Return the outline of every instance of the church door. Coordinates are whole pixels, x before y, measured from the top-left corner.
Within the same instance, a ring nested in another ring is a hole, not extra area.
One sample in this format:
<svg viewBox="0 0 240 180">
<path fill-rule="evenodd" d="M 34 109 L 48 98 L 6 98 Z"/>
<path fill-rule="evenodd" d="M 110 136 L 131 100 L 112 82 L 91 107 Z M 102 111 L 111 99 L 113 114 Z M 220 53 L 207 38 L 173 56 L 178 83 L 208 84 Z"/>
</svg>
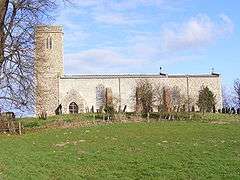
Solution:
<svg viewBox="0 0 240 180">
<path fill-rule="evenodd" d="M 69 113 L 72 114 L 77 114 L 78 112 L 78 106 L 75 102 L 71 102 L 73 103 L 70 103 L 69 108 Z"/>
</svg>

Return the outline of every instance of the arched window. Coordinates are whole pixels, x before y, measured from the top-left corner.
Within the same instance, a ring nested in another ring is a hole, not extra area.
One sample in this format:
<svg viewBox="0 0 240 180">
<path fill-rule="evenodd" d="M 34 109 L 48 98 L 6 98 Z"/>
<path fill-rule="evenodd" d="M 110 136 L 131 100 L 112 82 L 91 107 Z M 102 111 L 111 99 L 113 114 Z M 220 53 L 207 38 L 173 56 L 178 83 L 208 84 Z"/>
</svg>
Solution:
<svg viewBox="0 0 240 180">
<path fill-rule="evenodd" d="M 70 103 L 69 108 L 69 113 L 72 114 L 77 114 L 78 112 L 78 106 L 75 102 L 71 102 L 73 103 Z"/>
<path fill-rule="evenodd" d="M 104 85 L 100 84 L 96 87 L 96 109 L 98 110 L 102 109 L 105 103 L 105 91 L 106 93 Z"/>
</svg>

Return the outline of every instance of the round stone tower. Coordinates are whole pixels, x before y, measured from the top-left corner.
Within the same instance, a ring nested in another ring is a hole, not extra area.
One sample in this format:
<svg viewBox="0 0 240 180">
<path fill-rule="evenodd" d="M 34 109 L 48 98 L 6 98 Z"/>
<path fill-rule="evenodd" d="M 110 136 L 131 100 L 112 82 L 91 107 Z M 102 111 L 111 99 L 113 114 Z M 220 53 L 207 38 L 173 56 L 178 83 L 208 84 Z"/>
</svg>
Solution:
<svg viewBox="0 0 240 180">
<path fill-rule="evenodd" d="M 59 80 L 62 75 L 64 71 L 63 66 L 63 30 L 61 26 L 37 26 L 35 32 L 36 49 L 35 53 L 35 64 L 36 86 L 36 114 L 39 115 L 42 113 L 47 113 L 47 115 L 54 115 L 56 110 L 59 105 Z"/>
</svg>

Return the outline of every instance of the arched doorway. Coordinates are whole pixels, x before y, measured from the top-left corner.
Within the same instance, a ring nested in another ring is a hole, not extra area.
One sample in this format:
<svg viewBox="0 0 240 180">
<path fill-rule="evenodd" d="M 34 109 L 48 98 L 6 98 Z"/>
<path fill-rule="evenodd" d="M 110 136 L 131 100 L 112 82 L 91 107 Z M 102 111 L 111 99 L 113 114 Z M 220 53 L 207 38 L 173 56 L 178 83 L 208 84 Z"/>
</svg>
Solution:
<svg viewBox="0 0 240 180">
<path fill-rule="evenodd" d="M 73 103 L 70 103 L 69 108 L 69 113 L 72 114 L 77 114 L 79 109 L 77 104 L 75 102 L 71 102 Z"/>
</svg>

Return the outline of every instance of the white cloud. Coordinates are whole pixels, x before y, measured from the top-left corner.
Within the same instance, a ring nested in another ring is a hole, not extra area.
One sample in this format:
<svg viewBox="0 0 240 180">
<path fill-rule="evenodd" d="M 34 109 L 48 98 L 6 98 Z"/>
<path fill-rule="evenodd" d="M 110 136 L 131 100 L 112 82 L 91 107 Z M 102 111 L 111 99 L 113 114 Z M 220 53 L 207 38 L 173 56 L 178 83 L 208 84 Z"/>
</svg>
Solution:
<svg viewBox="0 0 240 180">
<path fill-rule="evenodd" d="M 122 54 L 115 51 L 110 48 L 105 48 L 107 49 L 94 49 L 82 51 L 78 53 L 70 53 L 65 55 L 65 65 L 67 72 L 70 71 L 76 73 L 82 72 L 87 73 L 94 73 L 99 72 L 97 73 L 108 72 L 121 72 L 128 70 L 124 67 L 138 66 L 142 66 L 145 62 L 144 60 L 136 59 L 132 59 L 128 57 L 123 56 Z"/>
<path fill-rule="evenodd" d="M 219 15 L 220 19 L 221 17 L 222 22 L 221 26 L 222 28 L 220 29 L 220 33 L 224 33 L 229 32 L 229 34 L 233 33 L 234 31 L 234 25 L 232 21 L 227 15 L 223 14 Z"/>
<path fill-rule="evenodd" d="M 108 13 L 102 14 L 104 13 L 97 15 L 96 14 L 95 19 L 96 21 L 102 23 L 114 25 L 118 25 L 121 24 L 119 25 L 129 24 L 131 20 L 126 16 L 120 13 Z"/>
<path fill-rule="evenodd" d="M 221 38 L 233 32 L 234 27 L 232 22 L 229 17 L 221 15 L 220 20 L 214 21 L 205 15 L 198 15 L 185 22 L 168 26 L 162 31 L 155 33 L 139 33 L 135 32 L 136 36 L 131 37 L 125 46 L 117 47 L 103 47 L 81 51 L 78 53 L 66 54 L 65 59 L 66 68 L 71 72 L 77 73 L 81 72 L 88 73 L 101 73 L 105 72 L 109 73 L 114 72 L 126 72 L 130 69 L 134 69 L 138 68 L 141 69 L 141 65 L 147 67 L 157 65 L 187 61 L 199 59 L 202 54 L 194 50 L 200 47 L 205 47 L 219 38 Z M 181 54 L 186 50 L 190 50 L 188 54 Z"/>
<path fill-rule="evenodd" d="M 166 3 L 170 1 L 162 0 L 120 0 L 116 1 L 104 0 L 73 0 L 72 2 L 75 6 L 82 7 L 90 7 L 103 6 L 116 10 L 126 10 L 133 9 L 139 6 L 161 6 Z"/>
<path fill-rule="evenodd" d="M 232 33 L 234 28 L 233 24 L 231 20 L 228 16 L 224 15 L 221 15 L 220 18 L 219 22 L 215 22 L 212 20 L 206 15 L 199 15 L 197 16 L 192 18 L 186 22 L 185 22 L 181 24 L 177 24 L 176 23 L 174 27 L 166 27 L 163 33 L 163 37 L 164 41 L 163 48 L 168 51 L 171 50 L 182 50 L 186 49 L 199 47 L 207 45 L 210 43 L 215 41 L 216 39 L 221 38 L 227 36 Z"/>
<path fill-rule="evenodd" d="M 102 2 L 98 0 L 72 0 L 71 3 L 75 6 L 87 8 L 85 7 L 93 7 L 98 5 Z"/>
<path fill-rule="evenodd" d="M 177 2 L 170 0 L 117 0 L 119 1 L 111 0 L 73 0 L 72 3 L 75 8 L 78 9 L 78 12 L 73 11 L 72 13 L 77 13 L 77 14 L 81 13 L 84 14 L 95 21 L 103 24 L 112 25 L 127 25 L 142 22 L 148 20 L 148 18 L 144 18 L 141 13 L 136 13 L 138 8 L 140 9 L 150 7 L 159 8 L 159 12 L 162 12 L 163 9 L 167 10 L 172 9 L 176 6 Z"/>
<path fill-rule="evenodd" d="M 64 8 L 57 22 L 64 24 L 65 34 L 65 47 L 68 52 L 74 52 L 71 54 L 65 54 L 65 63 L 67 72 L 76 73 L 99 73 L 105 72 L 109 73 L 114 72 L 127 72 L 132 70 L 143 71 L 163 64 L 194 60 L 198 59 L 202 52 L 201 50 L 205 47 L 221 38 L 231 35 L 234 30 L 234 24 L 227 15 L 223 14 L 216 19 L 211 18 L 207 15 L 198 15 L 182 22 L 174 22 L 170 23 L 165 21 L 175 20 L 175 14 L 168 16 L 180 1 L 170 0 L 120 0 L 116 1 L 104 0 L 75 0 L 76 7 Z M 166 16 L 160 16 L 166 11 Z M 144 68 L 140 67 L 142 64 Z"/>
</svg>

